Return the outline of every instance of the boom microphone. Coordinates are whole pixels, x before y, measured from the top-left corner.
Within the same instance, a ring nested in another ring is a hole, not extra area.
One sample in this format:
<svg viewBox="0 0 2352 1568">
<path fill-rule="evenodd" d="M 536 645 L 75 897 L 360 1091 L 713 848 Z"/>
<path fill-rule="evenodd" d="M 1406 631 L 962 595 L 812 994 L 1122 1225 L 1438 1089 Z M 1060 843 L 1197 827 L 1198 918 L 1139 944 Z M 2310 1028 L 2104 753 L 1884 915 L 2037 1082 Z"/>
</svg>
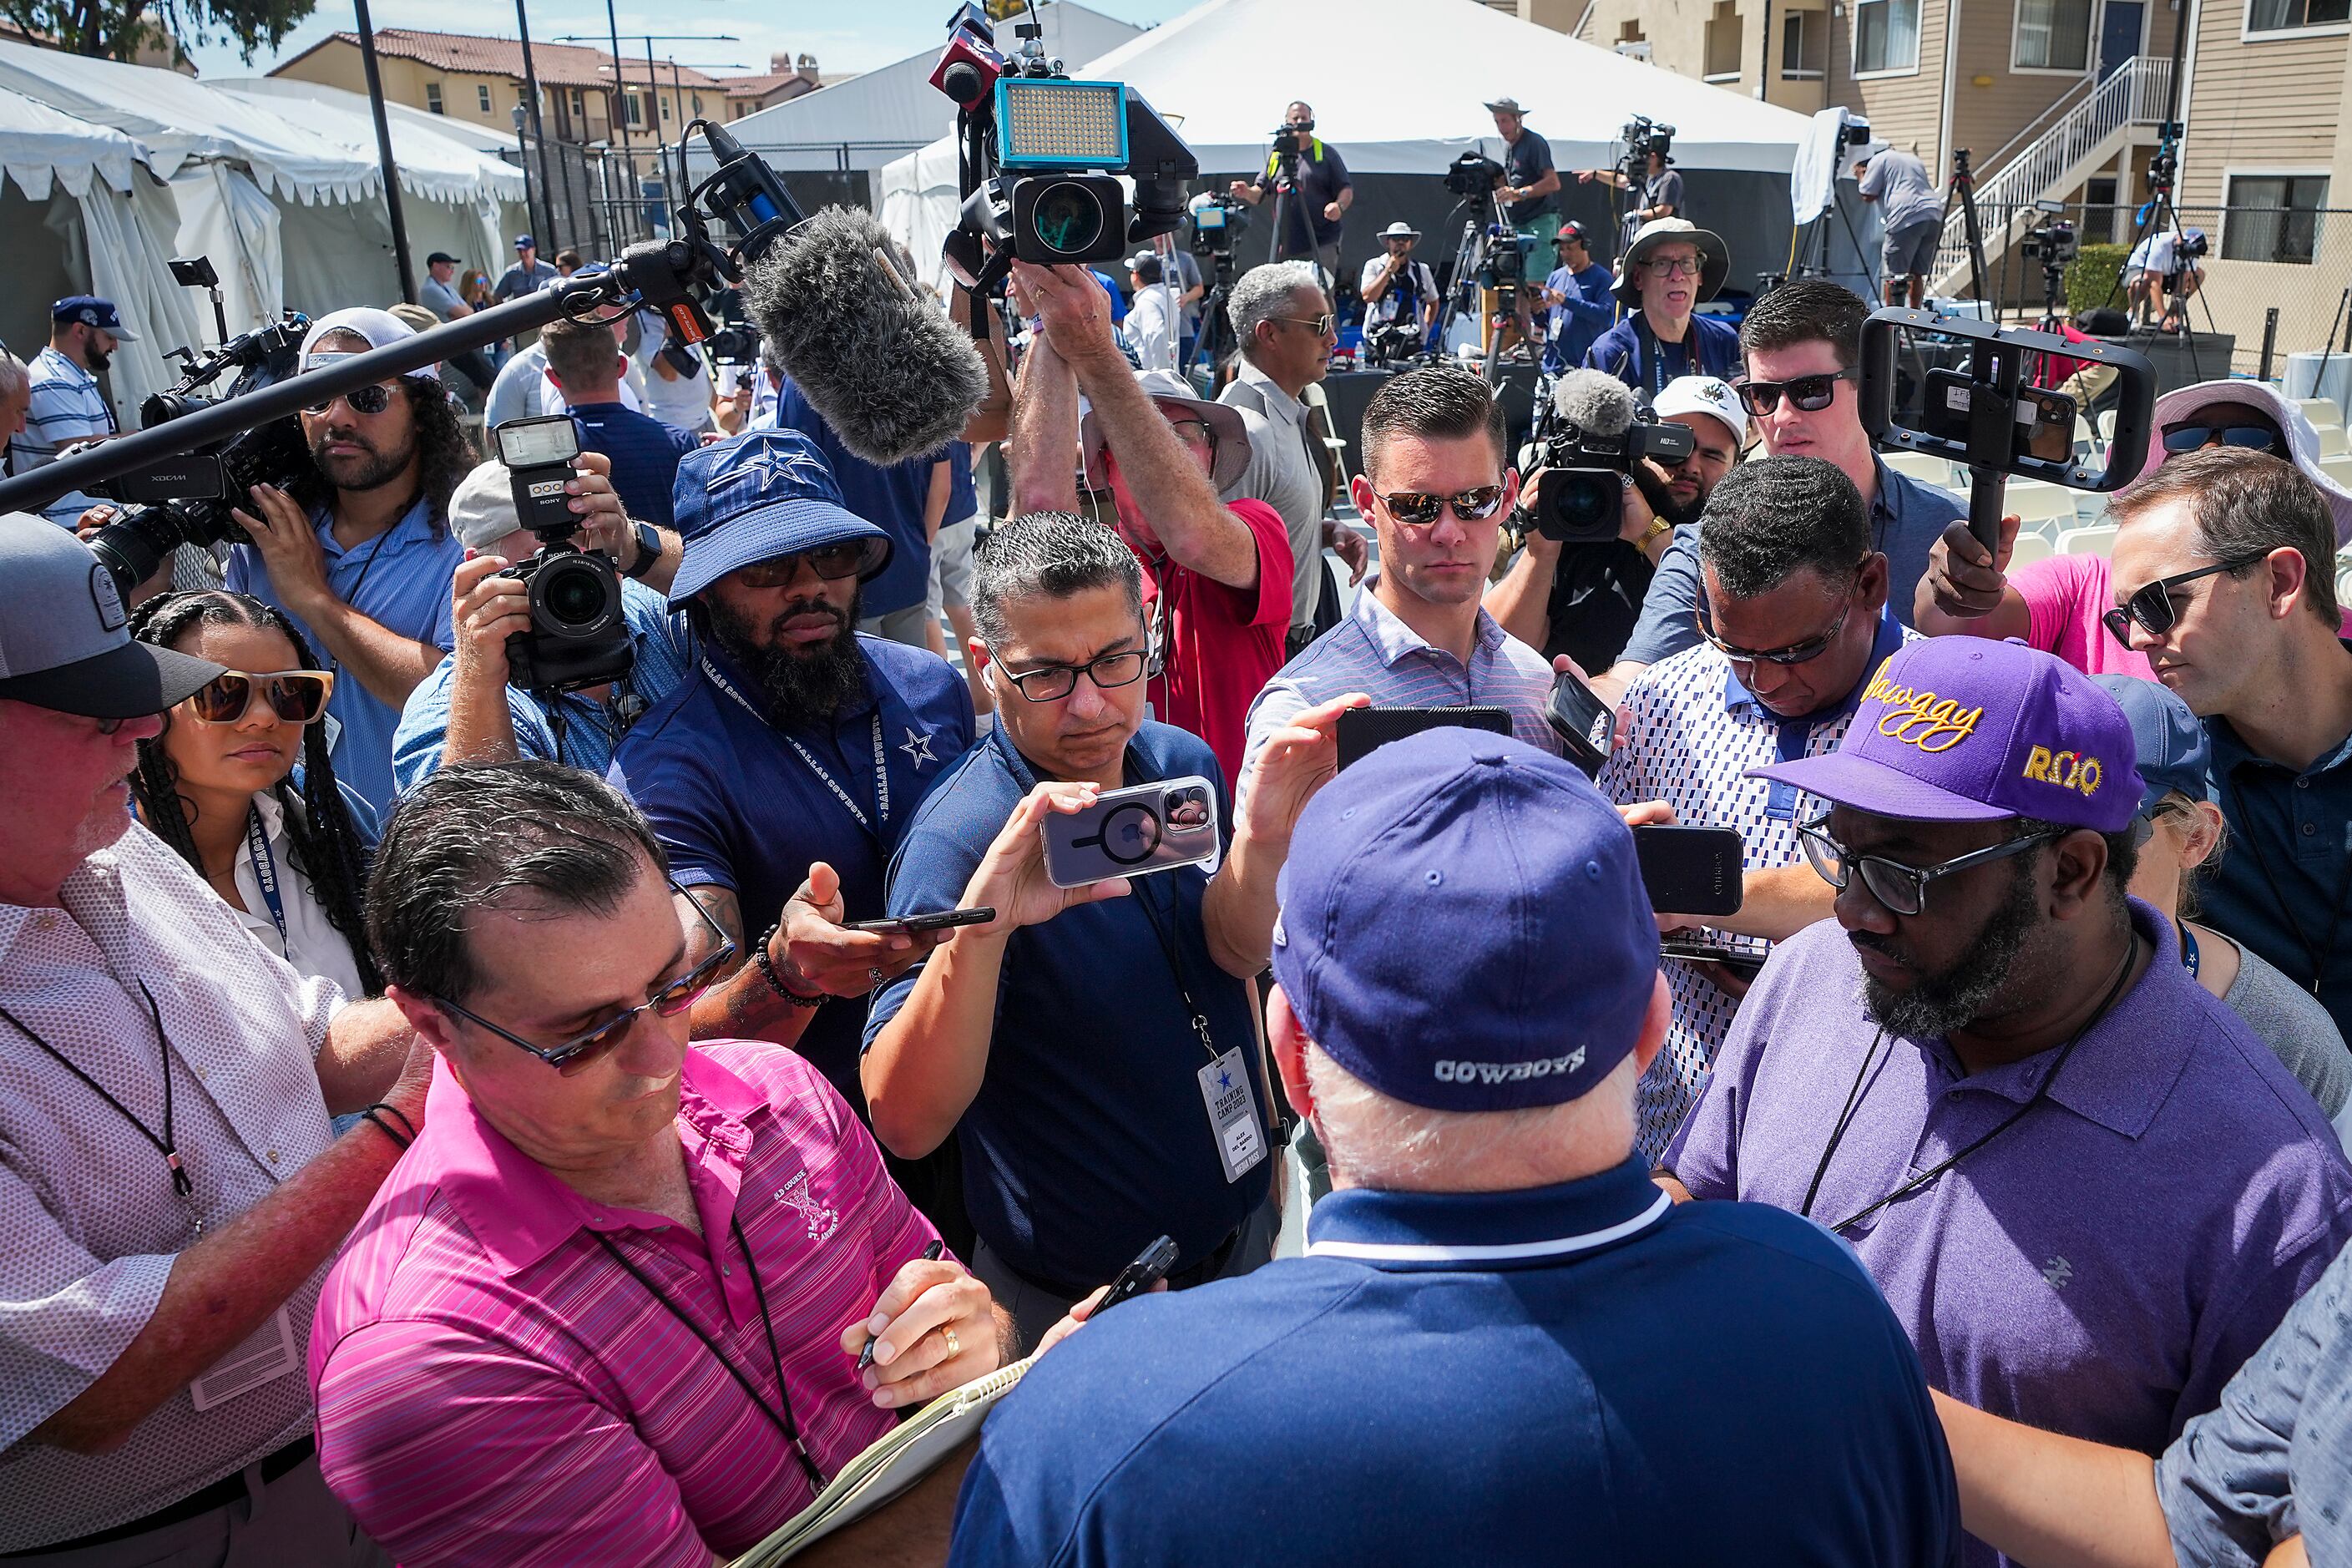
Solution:
<svg viewBox="0 0 2352 1568">
<path fill-rule="evenodd" d="M 872 213 L 838 206 L 824 208 L 744 260 L 741 298 L 777 362 L 853 454 L 879 467 L 936 453 L 961 432 L 988 391 L 986 366 L 967 333 L 954 326 L 929 294 L 902 273 L 897 246 Z"/>
<path fill-rule="evenodd" d="M 1612 438 L 1623 436 L 1636 418 L 1637 405 L 1631 390 L 1616 377 L 1597 369 L 1579 368 L 1563 374 L 1555 382 L 1552 394 L 1553 407 L 1560 421 L 1591 437 Z"/>
</svg>

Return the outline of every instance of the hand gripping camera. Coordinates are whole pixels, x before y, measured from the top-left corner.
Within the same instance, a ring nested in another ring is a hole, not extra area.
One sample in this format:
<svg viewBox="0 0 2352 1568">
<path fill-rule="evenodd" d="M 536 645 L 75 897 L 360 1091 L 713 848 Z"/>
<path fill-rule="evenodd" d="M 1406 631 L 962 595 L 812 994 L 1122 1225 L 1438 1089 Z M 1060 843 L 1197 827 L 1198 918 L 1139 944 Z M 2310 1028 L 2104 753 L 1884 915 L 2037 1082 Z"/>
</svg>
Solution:
<svg viewBox="0 0 2352 1568">
<path fill-rule="evenodd" d="M 1527 510 L 1544 536 L 1568 543 L 1601 542 L 1619 536 L 1626 480 L 1637 458 L 1671 470 L 1688 458 L 1695 447 L 1695 434 L 1685 426 L 1657 420 L 1618 379 L 1597 370 L 1580 369 L 1567 373 L 1553 385 L 1549 402 L 1539 401 L 1536 447 L 1542 472 Z"/>
<path fill-rule="evenodd" d="M 601 552 L 581 551 L 571 540 L 582 520 L 569 510 L 568 482 L 575 477 L 574 461 L 580 451 L 578 428 L 569 414 L 507 422 L 495 429 L 499 458 L 508 468 L 519 519 L 541 541 L 538 552 L 501 574 L 528 582 L 530 628 L 508 637 L 509 684 L 523 689 L 562 692 L 607 683 L 625 678 L 634 666 L 634 645 L 625 618 L 620 577 L 613 562 Z"/>
</svg>

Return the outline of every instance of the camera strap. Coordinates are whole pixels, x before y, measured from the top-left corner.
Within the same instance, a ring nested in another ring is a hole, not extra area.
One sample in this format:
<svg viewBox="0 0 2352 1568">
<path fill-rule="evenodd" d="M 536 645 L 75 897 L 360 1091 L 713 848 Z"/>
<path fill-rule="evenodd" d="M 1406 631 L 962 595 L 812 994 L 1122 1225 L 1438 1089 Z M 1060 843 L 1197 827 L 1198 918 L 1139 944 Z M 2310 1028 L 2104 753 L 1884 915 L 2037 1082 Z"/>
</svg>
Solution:
<svg viewBox="0 0 2352 1568">
<path fill-rule="evenodd" d="M 248 812 L 246 849 L 268 914 L 279 935 L 282 953 L 291 959 L 290 945 L 274 856 L 257 806 L 251 806 Z"/>
<path fill-rule="evenodd" d="M 779 729 L 705 657 L 700 662 L 702 672 L 716 687 L 777 734 L 789 745 L 809 770 L 824 785 L 864 831 L 879 840 L 881 829 L 888 828 L 891 808 L 881 708 L 877 699 L 871 721 L 871 740 L 877 808 L 872 817 L 799 739 Z"/>
</svg>

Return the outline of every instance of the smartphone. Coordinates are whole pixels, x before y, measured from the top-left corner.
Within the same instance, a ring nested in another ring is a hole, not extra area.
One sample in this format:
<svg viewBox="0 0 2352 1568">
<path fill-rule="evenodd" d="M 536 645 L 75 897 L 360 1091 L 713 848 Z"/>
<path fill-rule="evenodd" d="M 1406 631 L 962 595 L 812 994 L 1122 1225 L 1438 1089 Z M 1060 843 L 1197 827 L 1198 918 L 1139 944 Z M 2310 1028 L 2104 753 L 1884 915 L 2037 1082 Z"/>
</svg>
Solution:
<svg viewBox="0 0 2352 1568">
<path fill-rule="evenodd" d="M 1337 723 L 1338 768 L 1345 769 L 1381 745 L 1438 727 L 1459 727 L 1507 735 L 1511 734 L 1511 716 L 1507 709 L 1488 706 L 1441 707 L 1399 707 L 1353 708 L 1341 711 Z"/>
<path fill-rule="evenodd" d="M 1570 671 L 1559 672 L 1546 704 L 1546 720 L 1561 742 L 1566 756 L 1590 776 L 1597 776 L 1613 746 L 1614 711 Z"/>
<path fill-rule="evenodd" d="M 845 930 L 894 935 L 911 934 L 943 929 L 988 922 L 995 918 L 996 910 L 992 907 L 982 906 L 851 922 Z"/>
<path fill-rule="evenodd" d="M 1215 791 L 1206 777 L 1190 776 L 1101 794 L 1093 805 L 1076 813 L 1049 815 L 1043 823 L 1046 870 L 1053 885 L 1064 889 L 1215 861 L 1220 850 Z"/>
<path fill-rule="evenodd" d="M 1675 825 L 1649 825 L 1633 828 L 1639 865 L 1654 911 L 1718 916 L 1737 912 L 1742 905 L 1744 845 L 1738 831 L 1731 828 Z"/>
<path fill-rule="evenodd" d="M 1670 939 L 1661 943 L 1662 955 L 1689 963 L 1712 964 L 1744 984 L 1753 984 L 1763 965 L 1763 960 L 1752 953 L 1714 943 Z"/>
<path fill-rule="evenodd" d="M 1171 1270 L 1179 1256 L 1179 1248 L 1170 1237 L 1161 1236 L 1150 1244 L 1137 1258 L 1120 1270 L 1089 1316 L 1089 1321 L 1106 1310 L 1151 1289 Z"/>
</svg>

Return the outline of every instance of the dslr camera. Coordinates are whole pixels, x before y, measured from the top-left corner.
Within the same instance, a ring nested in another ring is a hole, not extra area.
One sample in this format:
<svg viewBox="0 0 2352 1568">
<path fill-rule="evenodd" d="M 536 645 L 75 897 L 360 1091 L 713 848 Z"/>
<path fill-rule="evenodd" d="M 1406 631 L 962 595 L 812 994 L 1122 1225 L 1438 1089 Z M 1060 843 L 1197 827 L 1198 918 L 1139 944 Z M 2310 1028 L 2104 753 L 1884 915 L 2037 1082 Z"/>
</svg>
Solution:
<svg viewBox="0 0 2352 1568">
<path fill-rule="evenodd" d="M 510 684 L 521 689 L 562 692 L 615 681 L 627 675 L 635 663 L 634 647 L 624 615 L 620 578 L 614 563 L 601 552 L 583 551 L 570 540 L 582 520 L 570 510 L 567 483 L 575 476 L 574 461 L 580 451 L 577 426 L 568 414 L 506 422 L 495 429 L 497 454 L 508 469 L 519 519 L 541 542 L 537 553 L 500 574 L 528 583 L 530 627 L 507 638 Z"/>
</svg>

